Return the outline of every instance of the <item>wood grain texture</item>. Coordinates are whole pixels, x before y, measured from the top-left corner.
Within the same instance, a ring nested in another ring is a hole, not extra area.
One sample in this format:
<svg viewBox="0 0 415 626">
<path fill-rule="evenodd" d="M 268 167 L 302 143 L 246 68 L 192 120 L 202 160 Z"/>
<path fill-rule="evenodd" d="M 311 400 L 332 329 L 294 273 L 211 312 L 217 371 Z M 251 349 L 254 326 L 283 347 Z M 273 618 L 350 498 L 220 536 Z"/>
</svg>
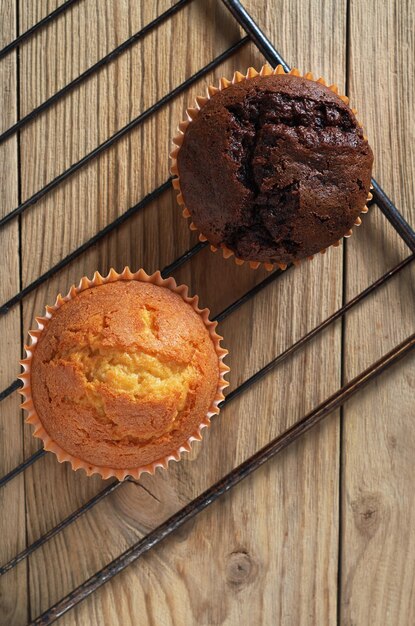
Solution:
<svg viewBox="0 0 415 626">
<path fill-rule="evenodd" d="M 25 484 L 23 475 L 19 477 L 0 491 L 0 559 L 1 563 L 9 559 L 25 547 L 26 539 L 25 506 Z M 23 443 L 23 422 L 19 407 L 19 397 L 15 394 L 1 403 L 0 424 L 0 475 L 4 475 L 24 459 Z M 28 615 L 27 568 L 25 564 L 20 569 L 14 571 L 6 578 L 0 578 L 0 623 L 25 623 Z M 18 363 L 21 353 L 21 316 L 18 306 L 6 316 L 0 318 L 0 335 L 2 339 L 2 345 L 0 361 L 0 389 L 5 388 L 16 376 L 19 369 Z M 19 224 L 17 220 L 0 231 L 0 249 L 2 253 L 2 279 L 0 283 L 0 295 L 1 301 L 8 299 L 19 289 Z M 18 146 L 16 136 L 0 145 L 0 215 L 2 216 L 18 203 Z M 0 61 L 0 128 L 3 130 L 16 121 L 17 111 L 17 58 L 15 52 Z M 15 1 L 0 3 L 0 48 L 5 45 L 17 35 Z"/>
<path fill-rule="evenodd" d="M 65 626 L 92 624 L 131 625 L 307 625 L 336 623 L 338 590 L 341 598 L 341 620 L 348 624 L 369 624 L 373 589 L 361 590 L 373 577 L 377 592 L 389 598 L 387 607 L 377 604 L 377 624 L 390 608 L 391 624 L 409 624 L 412 575 L 405 578 L 406 606 L 388 586 L 402 576 L 405 540 L 392 541 L 396 530 L 410 542 L 412 457 L 409 443 L 410 371 L 407 360 L 392 374 L 383 377 L 376 389 L 388 390 L 382 399 L 371 389 L 357 397 L 344 412 L 343 455 L 340 449 L 340 426 L 338 413 L 238 487 L 232 493 L 58 621 Z M 33 618 L 332 393 L 342 384 L 341 325 L 337 324 L 304 350 L 226 408 L 191 454 L 165 472 L 122 487 L 0 580 L 2 618 L 18 626 Z M 22 200 L 28 197 L 240 38 L 239 28 L 218 0 L 196 0 L 26 127 L 20 134 Z M 21 273 L 24 286 L 168 178 L 170 140 L 186 108 L 208 83 L 263 61 L 253 45 L 247 47 L 108 150 L 27 211 L 21 221 Z M 343 249 L 331 249 L 327 254 L 288 272 L 219 325 L 230 353 L 231 384 L 233 388 L 342 305 Z M 129 0 L 83 0 L 20 48 L 20 115 L 24 115 L 172 4 L 171 0 L 136 2 Z M 379 99 L 379 72 L 384 70 L 384 58 L 373 52 L 377 34 L 410 44 L 403 8 L 393 33 L 384 34 L 396 17 L 380 6 L 370 38 L 363 2 L 353 0 L 351 11 L 351 40 L 359 39 L 360 50 L 349 57 L 352 98 L 375 141 L 380 178 L 393 197 L 411 200 L 408 150 L 402 145 L 409 112 L 398 103 L 411 95 L 399 82 L 381 85 L 383 99 Z M 198 241 L 181 217 L 170 190 L 26 298 L 22 308 L 25 332 L 44 306 L 84 275 L 128 265 L 152 271 L 169 263 Z M 244 3 L 289 63 L 346 87 L 346 2 L 311 2 L 306 12 L 302 0 L 275 2 L 273 7 L 251 0 Z M 13 523 L 6 536 L 4 560 L 31 542 L 104 487 L 104 481 L 75 473 L 48 454 L 25 473 L 26 500 L 23 479 L 15 479 L 6 493 Z M 410 332 L 411 305 L 407 274 L 347 321 L 343 363 L 348 379 Z M 175 273 L 176 280 L 187 283 L 215 315 L 268 274 L 226 261 L 206 249 Z M 347 248 L 347 299 L 406 254 L 384 219 L 373 212 Z M 384 555 L 381 534 L 372 539 L 360 528 L 362 483 L 364 493 L 377 493 L 393 513 L 381 527 L 391 540 Z M 4 427 L 5 472 L 22 458 L 22 435 L 15 397 L 1 404 Z M 8 355 L 0 354 L 4 387 L 14 378 L 20 345 L 19 309 L 0 320 L 7 327 Z M 2 175 L 8 179 L 4 205 L 8 211 L 18 204 L 16 139 L 0 147 L 8 150 Z M 20 33 L 58 6 L 57 0 L 18 1 Z M 386 472 L 376 420 L 381 413 L 383 426 L 394 424 L 395 455 L 386 457 L 393 470 Z M 14 121 L 16 96 L 15 71 L 1 62 L 8 87 L 4 128 Z M 18 227 L 14 223 L 2 234 L 9 248 L 8 271 L 18 276 Z M 386 111 L 393 144 L 401 152 L 400 166 L 390 158 L 387 129 L 380 134 L 373 122 Z M 342 479 L 342 530 L 341 590 L 337 588 L 339 529 L 339 474 Z M 24 456 L 31 454 L 39 446 L 25 426 Z M 3 299 L 18 291 L 18 283 L 4 286 Z M 6 40 L 14 37 L 12 17 Z M 373 319 L 382 324 L 375 337 Z M 400 197 L 397 184 L 406 184 Z M 372 62 L 368 81 L 366 63 Z M 372 444 L 373 454 L 364 456 Z"/>
<path fill-rule="evenodd" d="M 342 562 L 341 623 L 347 626 L 364 626 L 369 623 L 390 626 L 409 626 L 415 623 L 415 503 L 413 485 L 415 470 L 415 432 L 413 427 L 415 391 L 415 359 L 410 357 L 345 406 L 342 464 Z M 351 31 L 350 82 L 352 99 L 357 105 L 375 151 L 375 176 L 411 224 L 415 224 L 414 145 L 415 114 L 412 97 L 415 87 L 414 64 L 414 12 L 411 2 L 376 3 L 351 0 Z M 415 303 L 415 273 L 412 265 L 349 317 L 345 329 L 345 375 L 347 380 L 413 332 Z M 347 243 L 346 298 L 351 297 L 409 253 L 378 210 L 374 209 L 355 241 L 353 236 Z M 371 29 L 364 27 L 367 14 L 371 16 Z"/>
<path fill-rule="evenodd" d="M 102 591 L 60 621 L 67 624 L 88 622 L 135 623 L 138 615 L 146 615 L 149 623 L 237 623 L 244 614 L 253 622 L 265 623 L 280 617 L 307 624 L 310 618 L 324 622 L 333 620 L 336 612 L 338 429 L 335 419 L 284 461 L 277 482 L 268 469 L 211 514 L 177 545 L 174 540 L 114 582 L 114 592 Z M 188 459 L 165 474 L 142 482 L 157 500 L 130 484 L 30 558 L 31 610 L 35 616 L 136 539 L 286 427 L 337 388 L 340 378 L 340 327 L 335 328 L 309 350 L 229 409 Z M 240 37 L 239 30 L 220 4 L 195 2 L 26 130 L 27 158 L 24 163 L 27 196 L 206 63 Z M 23 281 L 29 281 L 167 177 L 169 141 L 185 107 L 207 82 L 203 81 L 84 170 L 25 215 L 22 229 L 44 242 L 36 257 L 23 254 Z M 287 275 L 221 325 L 232 354 L 232 385 L 239 383 L 335 309 L 341 302 L 341 254 L 335 249 L 328 256 Z M 40 306 L 83 274 L 128 264 L 153 270 L 173 260 L 195 241 L 176 207 L 173 193 L 168 194 L 30 297 L 24 307 L 26 325 Z M 105 33 L 104 24 L 122 28 L 125 21 L 112 14 L 103 14 L 94 34 L 90 28 L 95 3 L 89 2 L 45 35 L 42 47 L 54 59 L 41 83 L 49 86 L 41 95 L 32 68 L 38 44 L 27 55 L 23 101 L 32 107 L 88 65 L 82 40 L 88 39 L 92 59 L 96 61 L 95 41 Z M 29 516 L 38 522 L 30 528 L 30 538 L 34 538 L 97 490 L 99 481 L 88 481 L 47 458 L 31 470 Z M 188 283 L 215 314 L 267 274 L 236 267 L 206 250 L 176 274 L 177 279 Z M 263 62 L 252 46 L 222 67 L 210 79 Z M 144 3 L 145 11 L 132 19 L 133 4 L 125 3 L 130 30 L 118 36 L 120 41 L 131 33 L 165 8 Z M 55 47 L 65 38 L 68 58 L 75 58 L 64 78 Z M 300 33 L 284 42 L 287 57 L 300 50 L 304 36 Z M 47 575 L 48 563 L 72 562 L 58 579 Z M 333 62 L 323 54 L 324 66 L 319 65 L 315 54 L 313 69 L 331 78 Z M 340 37 L 344 36 L 344 15 L 338 12 L 329 21 Z M 208 552 L 200 566 L 200 548 L 202 536 L 209 535 Z M 294 580 L 303 579 L 304 601 L 299 604 Z M 298 401 L 293 380 L 305 385 L 308 392 Z M 46 129 L 50 129 L 47 164 L 42 162 Z M 239 582 L 240 559 L 253 572 Z M 327 271 L 337 277 L 326 290 L 322 279 Z M 58 143 L 72 119 L 70 142 Z M 271 503 L 266 515 L 257 516 L 265 499 Z M 304 69 L 309 62 L 309 47 L 302 50 Z M 276 580 L 282 580 L 276 603 L 273 590 Z M 118 41 L 109 35 L 105 41 L 109 50 Z M 318 20 L 315 14 L 303 26 L 307 30 Z M 294 309 L 300 313 L 287 319 L 285 312 Z M 319 524 L 319 510 L 330 512 Z M 322 350 L 329 354 L 326 361 L 319 359 Z M 322 307 L 313 306 L 317 293 Z M 342 75 L 343 58 L 335 74 Z M 45 492 L 45 472 L 51 473 Z M 34 448 L 29 434 L 27 451 Z M 244 522 L 239 522 L 240 510 L 244 510 Z M 256 590 L 264 588 L 264 599 Z M 228 591 L 218 600 L 223 588 Z M 308 371 L 319 372 L 311 378 Z"/>
</svg>

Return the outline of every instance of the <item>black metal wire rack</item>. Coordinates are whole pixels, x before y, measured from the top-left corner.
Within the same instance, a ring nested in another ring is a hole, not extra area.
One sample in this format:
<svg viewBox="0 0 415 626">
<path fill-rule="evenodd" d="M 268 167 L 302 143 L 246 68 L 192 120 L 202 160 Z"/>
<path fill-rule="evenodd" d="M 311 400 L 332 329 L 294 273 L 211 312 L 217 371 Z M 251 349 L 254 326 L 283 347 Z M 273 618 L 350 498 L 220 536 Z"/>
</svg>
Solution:
<svg viewBox="0 0 415 626">
<path fill-rule="evenodd" d="M 337 408 L 377 376 L 411 351 L 415 345 L 415 333 L 405 340 L 284 432 L 139 541 L 34 620 L 32 624 L 50 624 L 88 596 L 122 570 L 220 497 Z M 191 85 L 238 51 L 249 42 L 253 42 L 272 66 L 280 64 L 288 71 L 288 66 L 238 0 L 221 0 L 246 32 L 245 36 L 138 116 L 77 162 L 64 171 L 25 201 L 0 219 L 0 228 L 17 217 L 65 180 L 183 92 Z M 415 233 L 376 181 L 372 180 L 374 201 L 413 253 L 382 276 L 367 288 L 228 394 L 222 404 L 226 405 L 309 342 L 399 273 L 415 260 Z M 77 86 L 177 12 L 192 0 L 179 1 L 60 90 L 1 134 L 0 144 Z M 133 206 L 0 306 L 0 315 L 4 315 L 30 293 L 171 187 L 170 178 Z M 108 486 L 13 558 L 0 567 L 0 577 L 114 491 L 122 487 L 123 482 L 115 482 Z M 75 4 L 79 0 L 67 0 L 60 7 L 22 34 L 0 51 L 0 59 L 15 49 L 24 41 Z M 217 321 L 223 320 L 279 277 L 282 271 L 276 270 L 216 316 Z M 162 276 L 166 277 L 201 251 L 208 244 L 199 242 L 162 270 Z M 40 449 L 0 479 L 0 488 L 42 457 L 46 452 Z M 0 401 L 19 389 L 21 383 L 16 379 L 0 393 Z"/>
</svg>

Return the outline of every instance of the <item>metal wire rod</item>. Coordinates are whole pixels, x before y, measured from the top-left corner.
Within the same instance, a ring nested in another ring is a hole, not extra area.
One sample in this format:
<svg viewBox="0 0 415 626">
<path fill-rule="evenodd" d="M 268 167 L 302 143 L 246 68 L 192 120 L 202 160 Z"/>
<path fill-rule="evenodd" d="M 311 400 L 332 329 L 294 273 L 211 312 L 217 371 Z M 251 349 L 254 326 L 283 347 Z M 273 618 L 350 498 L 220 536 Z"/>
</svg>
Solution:
<svg viewBox="0 0 415 626">
<path fill-rule="evenodd" d="M 247 301 L 257 294 L 261 290 L 267 286 L 283 273 L 281 270 L 276 270 L 260 283 L 251 289 L 235 302 L 220 313 L 213 319 L 217 321 L 222 320 L 228 315 L 234 311 Z M 16 476 L 44 454 L 40 454 L 40 452 L 44 452 L 43 449 L 42 451 L 38 451 L 0 479 L 0 488 L 6 484 L 10 480 Z M 186 262 L 189 258 L 189 253 L 185 253 L 171 265 L 163 269 L 161 273 L 165 278 L 173 270 L 169 269 L 174 265 L 176 270 L 179 265 L 179 260 L 181 260 L 181 264 Z M 11 384 L 8 389 L 12 388 Z"/>
<path fill-rule="evenodd" d="M 66 0 L 52 12 L 39 21 L 0 50 L 0 60 L 4 57 L 34 34 L 50 23 L 57 17 L 62 14 L 74 4 L 80 0 Z"/>
<path fill-rule="evenodd" d="M 294 425 L 162 524 L 36 619 L 32 624 L 49 624 L 72 608 L 139 557 L 204 509 L 268 460 L 301 436 L 374 378 L 412 350 L 415 344 L 415 335 L 411 335 L 405 341 L 366 370 Z M 338 319 L 414 260 L 415 256 L 411 255 L 291 346 L 227 395 L 221 406 L 225 406 Z M 22 212 L 65 179 L 112 144 L 177 94 L 219 63 L 218 57 L 211 63 L 170 93 L 52 181 L 10 213 L 0 220 L 0 226 Z M 248 34 L 223 54 L 229 56 L 231 48 L 235 50 L 252 39 L 270 63 L 274 65 L 279 63 L 288 71 L 288 66 L 246 11 L 238 0 L 222 0 Z M 114 483 L 107 487 L 49 531 L 0 569 L 0 574 L 7 571 L 64 528 L 122 484 Z M 374 197 L 381 210 L 413 252 L 415 251 L 415 234 L 388 197 L 376 182 L 372 181 L 374 188 Z M 26 294 L 26 288 L 32 290 L 124 221 L 142 206 L 143 199 L 52 268 L 20 292 L 20 301 Z M 277 270 L 217 315 L 214 319 L 221 321 L 277 278 L 282 273 Z M 203 249 L 208 244 L 199 243 L 163 269 L 163 275 L 167 275 Z M 40 450 L 0 480 L 0 487 L 46 453 Z M 85 72 L 92 73 L 111 60 L 110 56 L 128 44 L 124 43 Z M 81 80 L 88 78 L 84 73 L 52 97 L 57 99 Z M 16 381 L 0 394 L 0 400 L 14 391 L 20 383 Z M 11 300 L 0 308 L 0 314 L 16 303 Z M 168 188 L 170 181 L 166 181 L 159 189 L 160 193 Z M 32 115 L 47 102 L 27 115 Z M 185 3 L 184 0 L 170 9 Z M 66 5 L 77 0 L 69 0 Z"/>
<path fill-rule="evenodd" d="M 148 194 L 137 203 L 104 227 L 89 239 L 58 262 L 3 304 L 0 307 L 0 316 L 5 314 L 14 306 L 23 300 L 23 299 L 47 280 L 57 273 L 115 229 L 121 226 L 123 223 L 143 209 L 151 202 L 155 200 L 164 192 L 171 188 L 171 177 Z"/>
<path fill-rule="evenodd" d="M 228 404 L 250 386 L 281 363 L 341 317 L 381 286 L 385 284 L 395 275 L 405 268 L 415 259 L 415 255 L 411 255 L 405 259 L 391 270 L 387 272 L 376 281 L 328 318 L 275 358 L 258 372 L 249 378 L 227 395 L 224 404 Z M 37 540 L 18 555 L 0 568 L 0 575 L 13 567 L 65 527 L 71 523 L 107 495 L 105 489 L 58 525 Z M 234 303 L 215 316 L 216 321 L 222 320 L 246 301 L 249 293 L 252 297 L 258 293 L 258 288 L 263 288 L 276 278 L 278 272 L 275 272 Z"/>
<path fill-rule="evenodd" d="M 285 71 L 289 71 L 290 67 L 284 60 L 247 11 L 239 0 L 222 0 L 223 3 L 237 20 L 270 64 L 274 66 L 281 64 Z M 386 195 L 378 183 L 372 178 L 372 182 L 376 202 L 379 206 L 386 218 L 391 222 L 395 229 L 401 237 L 408 245 L 412 252 L 415 252 L 415 232 L 402 216 L 394 204 Z"/>
<path fill-rule="evenodd" d="M 98 493 L 88 501 L 54 527 L 39 538 L 18 554 L 7 562 L 4 566 L 0 567 L 0 577 L 10 570 L 40 547 L 59 533 L 72 523 L 121 486 L 124 482 L 113 482 Z"/>
<path fill-rule="evenodd" d="M 39 625 L 45 626 L 52 623 L 82 601 L 115 576 L 137 560 L 141 556 L 160 543 L 178 529 L 197 515 L 279 453 L 302 436 L 383 372 L 405 356 L 415 347 L 415 334 L 413 334 L 347 384 L 292 426 L 205 491 L 103 568 L 60 600 L 32 622 L 32 626 Z"/>
<path fill-rule="evenodd" d="M 43 187 L 14 209 L 3 216 L 0 220 L 0 228 L 11 220 L 21 214 L 29 207 L 35 204 L 47 194 L 76 172 L 114 144 L 123 137 L 127 135 L 130 131 L 138 126 L 194 83 L 204 76 L 245 45 L 249 41 L 249 37 L 245 37 L 230 47 L 201 69 L 171 91 L 142 113 L 136 117 L 106 140 L 94 149 L 53 179 Z"/>
<path fill-rule="evenodd" d="M 22 384 L 20 380 L 16 379 L 10 385 L 0 392 L 0 401 L 4 400 L 6 398 L 22 386 Z"/>
<path fill-rule="evenodd" d="M 193 0 L 180 0 L 152 21 L 94 64 L 73 80 L 19 120 L 0 135 L 0 144 L 6 140 L 29 122 L 33 120 L 64 96 L 82 83 L 93 74 L 107 65 L 133 45 L 166 20 L 181 9 L 185 5 Z"/>
<path fill-rule="evenodd" d="M 376 181 L 372 178 L 373 191 L 373 195 L 375 202 L 379 207 L 382 212 L 408 246 L 412 252 L 415 252 L 415 232 L 406 221 L 390 199 Z"/>
<path fill-rule="evenodd" d="M 23 471 L 35 462 L 46 454 L 46 451 L 42 448 L 34 453 L 24 461 L 9 472 L 0 479 L 0 488 L 2 487 L 12 479 Z"/>
</svg>

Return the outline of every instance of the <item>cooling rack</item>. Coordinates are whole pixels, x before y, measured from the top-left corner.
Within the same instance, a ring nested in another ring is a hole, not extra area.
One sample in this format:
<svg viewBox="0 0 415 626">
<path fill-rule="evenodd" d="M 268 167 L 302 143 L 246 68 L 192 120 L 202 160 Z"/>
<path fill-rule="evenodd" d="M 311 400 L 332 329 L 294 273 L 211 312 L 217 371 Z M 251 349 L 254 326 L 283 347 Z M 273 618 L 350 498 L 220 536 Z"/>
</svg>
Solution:
<svg viewBox="0 0 415 626">
<path fill-rule="evenodd" d="M 35 619 L 32 624 L 50 624 L 72 608 L 200 512 L 323 419 L 376 377 L 411 351 L 415 345 L 415 333 L 365 370 L 280 435 L 269 443 L 144 537 Z M 102 143 L 0 219 L 0 228 L 23 213 L 61 183 L 167 104 L 198 80 L 252 41 L 272 66 L 280 64 L 288 71 L 287 64 L 238 0 L 221 0 L 241 26 L 246 35 Z M 415 233 L 376 181 L 372 179 L 373 193 L 372 204 L 376 204 L 413 253 L 394 267 L 228 394 L 222 403 L 222 407 L 228 404 L 321 333 L 398 274 L 415 260 Z M 14 124 L 0 135 L 0 144 L 10 137 L 69 92 L 188 4 L 192 0 L 180 0 L 175 4 Z M 55 274 L 137 213 L 171 187 L 171 177 L 138 202 L 0 306 L 0 315 L 6 315 L 8 311 Z M 121 488 L 125 481 L 112 483 L 14 557 L 0 567 L 0 577 L 114 491 Z M 67 0 L 62 5 L 0 51 L 0 60 L 23 42 L 66 11 L 79 0 Z M 276 270 L 217 315 L 214 319 L 222 321 L 274 281 L 282 274 L 281 270 Z M 201 251 L 208 243 L 200 241 L 163 269 L 162 274 L 165 278 Z M 46 454 L 40 449 L 0 479 L 0 488 Z M 17 379 L 0 392 L 0 401 L 18 390 L 21 384 Z"/>
</svg>

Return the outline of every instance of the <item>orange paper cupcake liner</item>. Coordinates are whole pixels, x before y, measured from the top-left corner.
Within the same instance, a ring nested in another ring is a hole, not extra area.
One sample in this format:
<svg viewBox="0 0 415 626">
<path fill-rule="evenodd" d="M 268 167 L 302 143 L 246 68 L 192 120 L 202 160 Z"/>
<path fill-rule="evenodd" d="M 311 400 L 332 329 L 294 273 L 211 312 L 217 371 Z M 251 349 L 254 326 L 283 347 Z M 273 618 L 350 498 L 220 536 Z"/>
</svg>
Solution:
<svg viewBox="0 0 415 626">
<path fill-rule="evenodd" d="M 274 70 L 266 63 L 259 72 L 251 66 L 244 75 L 236 70 L 231 81 L 223 77 L 219 81 L 219 87 L 208 85 L 206 96 L 196 96 L 195 107 L 191 107 L 186 110 L 187 119 L 179 123 L 178 134 L 172 139 L 175 146 L 170 156 L 172 162 L 170 170 L 175 177 L 172 182 L 174 188 L 177 192 L 177 201 L 182 210 L 183 217 L 187 219 L 191 218 L 191 213 L 185 204 L 180 185 L 180 178 L 178 169 L 177 158 L 187 128 L 197 116 L 208 100 L 218 92 L 227 89 L 230 85 L 254 78 L 258 76 L 264 76 L 286 74 L 284 68 L 279 64 Z M 310 71 L 302 77 L 324 85 L 340 97 L 345 104 L 349 105 L 349 98 L 344 95 L 339 95 L 337 85 L 327 85 L 326 81 L 322 78 L 315 79 Z M 288 264 L 280 263 L 269 263 L 257 261 L 246 261 L 253 270 L 261 266 L 270 272 L 277 267 L 284 271 Z M 237 265 L 243 265 L 245 261 L 235 256 L 233 251 L 222 243 L 220 248 L 225 259 L 234 256 L 234 260 Z M 190 220 L 189 227 L 191 231 L 199 231 L 199 241 L 207 242 L 207 237 L 202 233 L 194 222 Z M 288 74 L 296 76 L 302 76 L 299 70 L 294 67 Z M 356 217 L 355 226 L 359 226 L 362 222 L 361 217 Z M 352 234 L 351 228 L 342 238 L 349 238 Z M 340 239 L 329 247 L 338 247 L 342 241 Z M 214 245 L 209 245 L 213 253 L 219 249 Z M 360 213 L 368 213 L 368 207 L 364 206 Z M 293 265 L 299 265 L 303 259 L 294 261 Z M 305 257 L 309 261 L 313 259 L 315 255 Z M 373 194 L 369 193 L 367 201 L 372 199 Z M 321 249 L 320 254 L 324 254 L 328 249 Z M 357 114 L 357 110 L 352 108 L 353 115 Z"/>
<path fill-rule="evenodd" d="M 21 407 L 27 411 L 26 422 L 34 426 L 33 435 L 42 440 L 44 449 L 54 453 L 60 463 L 68 461 L 74 470 L 84 469 L 87 475 L 98 474 L 105 479 L 112 477 L 122 480 L 129 476 L 138 479 L 144 473 L 154 474 L 158 467 L 167 469 L 170 460 L 179 461 L 183 452 L 190 452 L 192 442 L 202 440 L 202 430 L 210 425 L 211 418 L 220 412 L 219 405 L 224 399 L 223 391 L 229 384 L 224 377 L 230 368 L 222 361 L 229 352 L 220 345 L 222 337 L 216 333 L 217 322 L 210 321 L 209 317 L 210 311 L 206 308 L 202 309 L 198 307 L 199 296 L 189 297 L 187 285 L 177 285 L 174 278 L 163 279 L 159 270 L 149 276 L 142 268 L 133 274 L 127 266 L 120 275 L 112 268 L 105 278 L 99 272 L 95 272 L 92 280 L 86 277 L 82 278 L 78 286 L 73 285 L 65 297 L 59 294 L 53 306 L 46 306 L 46 316 L 36 317 L 38 328 L 28 332 L 31 339 L 30 345 L 25 345 L 26 357 L 20 361 L 24 371 L 19 378 L 24 384 L 19 392 L 25 397 Z M 162 287 L 167 288 L 176 293 L 200 315 L 209 333 L 219 360 L 219 378 L 216 393 L 208 411 L 198 427 L 182 444 L 167 455 L 149 464 L 143 466 L 123 469 L 116 469 L 109 467 L 95 466 L 66 452 L 59 444 L 50 437 L 43 425 L 36 411 L 31 391 L 31 362 L 39 339 L 55 312 L 67 302 L 75 297 L 81 292 L 92 287 L 121 280 L 129 281 L 134 280 L 150 283 Z"/>
</svg>

